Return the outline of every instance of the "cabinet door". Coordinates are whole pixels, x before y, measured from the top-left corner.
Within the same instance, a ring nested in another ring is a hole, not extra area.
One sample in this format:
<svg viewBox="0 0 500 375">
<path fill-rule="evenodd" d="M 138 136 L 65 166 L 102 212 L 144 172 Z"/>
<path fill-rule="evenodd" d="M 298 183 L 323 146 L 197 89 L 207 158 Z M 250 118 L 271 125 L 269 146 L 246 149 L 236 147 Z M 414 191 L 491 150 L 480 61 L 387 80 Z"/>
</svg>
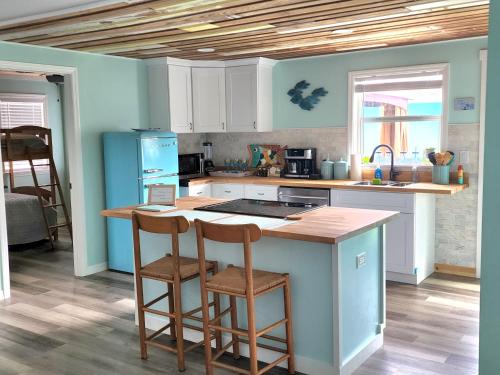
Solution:
<svg viewBox="0 0 500 375">
<path fill-rule="evenodd" d="M 278 201 L 278 186 L 266 185 L 258 185 L 248 184 L 244 186 L 244 197 L 248 199 L 266 200 L 273 201 Z"/>
<path fill-rule="evenodd" d="M 414 235 L 414 214 L 400 214 L 396 219 L 386 224 L 386 271 L 408 274 L 414 274 L 415 259 L 413 243 Z"/>
<path fill-rule="evenodd" d="M 244 186 L 240 184 L 212 184 L 212 196 L 215 198 L 236 199 L 240 199 L 244 197 Z"/>
<path fill-rule="evenodd" d="M 193 88 L 194 127 L 196 132 L 226 132 L 225 76 L 223 68 L 192 68 Z"/>
<path fill-rule="evenodd" d="M 228 130 L 232 132 L 250 132 L 257 131 L 257 65 L 246 66 L 230 67 L 226 69 L 227 112 Z"/>
<path fill-rule="evenodd" d="M 193 112 L 192 99 L 191 76 L 191 68 L 182 66 L 168 65 L 169 92 L 170 116 L 170 123 L 171 131 L 178 133 L 189 133 L 193 132 Z"/>
<path fill-rule="evenodd" d="M 204 184 L 200 185 L 194 185 L 189 187 L 189 196 L 209 197 L 211 197 L 211 185 L 209 184 Z"/>
</svg>

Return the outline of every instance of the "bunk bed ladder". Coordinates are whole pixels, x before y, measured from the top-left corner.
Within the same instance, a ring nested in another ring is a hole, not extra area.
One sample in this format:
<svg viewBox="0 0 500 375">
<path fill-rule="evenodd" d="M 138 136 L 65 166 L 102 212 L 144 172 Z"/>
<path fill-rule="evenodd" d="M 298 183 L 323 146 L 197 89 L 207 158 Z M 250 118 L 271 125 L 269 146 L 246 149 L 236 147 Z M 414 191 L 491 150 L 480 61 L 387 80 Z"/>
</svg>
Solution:
<svg viewBox="0 0 500 375">
<path fill-rule="evenodd" d="M 72 241 L 73 239 L 72 226 L 64 198 L 57 170 L 53 158 L 52 153 L 49 153 L 48 162 L 47 164 L 34 164 L 32 156 L 28 147 L 27 150 L 27 155 L 36 192 L 40 205 L 42 208 L 42 213 L 47 230 L 47 232 L 52 248 L 54 248 L 54 240 L 57 240 L 58 236 L 58 228 L 67 227 Z M 51 225 L 47 216 L 46 208 L 54 208 L 57 210 L 58 207 L 62 207 L 65 221 L 61 224 L 56 219 L 56 224 Z M 49 167 L 50 183 L 39 185 L 36 168 L 38 167 Z M 41 190 L 50 186 L 50 200 L 47 202 L 42 195 Z M 57 201 L 57 196 L 59 196 L 59 204 Z"/>
</svg>

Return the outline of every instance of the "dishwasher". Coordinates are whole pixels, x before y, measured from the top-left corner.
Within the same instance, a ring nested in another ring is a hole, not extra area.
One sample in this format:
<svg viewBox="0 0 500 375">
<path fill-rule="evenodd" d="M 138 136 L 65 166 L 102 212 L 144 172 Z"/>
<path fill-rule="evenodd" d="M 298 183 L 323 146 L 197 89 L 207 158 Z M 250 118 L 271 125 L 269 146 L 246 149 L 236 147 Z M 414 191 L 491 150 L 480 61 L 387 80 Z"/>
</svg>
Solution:
<svg viewBox="0 0 500 375">
<path fill-rule="evenodd" d="M 295 203 L 301 203 L 322 206 L 326 206 L 330 205 L 330 189 L 312 188 L 300 188 L 279 186 L 278 191 L 278 201 L 282 202 Z"/>
</svg>

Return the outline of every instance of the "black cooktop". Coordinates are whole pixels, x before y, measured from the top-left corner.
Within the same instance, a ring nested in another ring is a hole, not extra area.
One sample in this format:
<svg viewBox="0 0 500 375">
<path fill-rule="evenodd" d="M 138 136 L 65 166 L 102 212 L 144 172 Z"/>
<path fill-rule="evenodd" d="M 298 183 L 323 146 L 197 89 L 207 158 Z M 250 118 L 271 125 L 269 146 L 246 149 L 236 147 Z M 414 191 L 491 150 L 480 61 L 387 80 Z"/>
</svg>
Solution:
<svg viewBox="0 0 500 375">
<path fill-rule="evenodd" d="M 321 207 L 317 204 L 301 203 L 295 203 L 272 201 L 245 199 L 239 199 L 195 208 L 195 210 L 209 211 L 225 213 L 230 213 L 255 216 L 259 216 L 275 218 L 285 218 L 288 216 L 303 213 Z"/>
</svg>

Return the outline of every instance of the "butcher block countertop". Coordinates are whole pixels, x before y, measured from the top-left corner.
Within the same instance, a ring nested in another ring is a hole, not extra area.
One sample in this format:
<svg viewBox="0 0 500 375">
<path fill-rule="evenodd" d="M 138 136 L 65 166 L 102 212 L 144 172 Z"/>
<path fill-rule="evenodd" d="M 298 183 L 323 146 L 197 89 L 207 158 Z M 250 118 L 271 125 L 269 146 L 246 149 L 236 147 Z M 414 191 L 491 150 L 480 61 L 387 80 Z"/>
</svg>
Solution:
<svg viewBox="0 0 500 375">
<path fill-rule="evenodd" d="M 299 220 L 283 220 L 283 224 L 277 227 L 262 230 L 264 236 L 321 243 L 335 244 L 393 220 L 398 214 L 397 212 L 333 207 L 324 207 L 301 214 Z M 192 210 L 197 207 L 225 201 L 224 199 L 220 199 L 201 197 L 184 197 L 177 200 L 175 211 L 182 210 Z M 109 209 L 101 211 L 101 216 L 127 219 L 131 219 L 131 213 L 137 206 Z M 161 215 L 167 212 L 151 212 L 141 211 L 147 215 Z M 238 215 L 224 214 L 225 218 Z"/>
<path fill-rule="evenodd" d="M 251 176 L 247 177 L 205 177 L 193 179 L 189 181 L 189 186 L 211 183 L 225 183 L 246 184 L 273 185 L 293 187 L 301 187 L 356 190 L 367 191 L 378 191 L 404 193 L 425 193 L 451 195 L 462 191 L 468 187 L 467 185 L 452 184 L 448 185 L 441 185 L 425 182 L 417 183 L 413 183 L 404 187 L 372 186 L 367 186 L 353 185 L 358 181 L 346 180 L 314 180 L 294 179 L 274 177 L 262 177 Z"/>
</svg>

